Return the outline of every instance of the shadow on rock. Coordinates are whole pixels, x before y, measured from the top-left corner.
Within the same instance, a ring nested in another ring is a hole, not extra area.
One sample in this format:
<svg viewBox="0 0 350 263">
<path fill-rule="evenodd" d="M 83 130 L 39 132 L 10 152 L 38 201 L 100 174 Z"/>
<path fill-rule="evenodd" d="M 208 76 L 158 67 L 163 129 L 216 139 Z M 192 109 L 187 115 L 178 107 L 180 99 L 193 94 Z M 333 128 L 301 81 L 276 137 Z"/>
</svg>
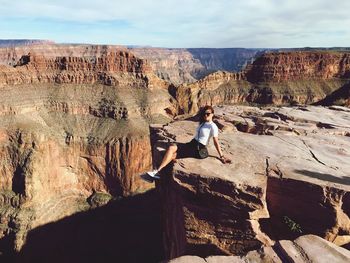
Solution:
<svg viewBox="0 0 350 263">
<path fill-rule="evenodd" d="M 346 185 L 350 185 L 350 177 L 346 177 L 342 176 L 343 177 L 337 177 L 333 175 L 329 174 L 322 173 L 306 170 L 295 170 L 295 172 L 296 172 L 303 175 L 321 180 Z"/>
<path fill-rule="evenodd" d="M 26 243 L 16 260 L 18 262 L 122 262 L 160 262 L 163 258 L 163 253 L 161 237 L 160 209 L 158 197 L 156 192 L 153 190 L 146 193 L 111 202 L 105 206 L 88 211 L 79 213 L 56 222 L 39 227 L 29 232 Z"/>
</svg>

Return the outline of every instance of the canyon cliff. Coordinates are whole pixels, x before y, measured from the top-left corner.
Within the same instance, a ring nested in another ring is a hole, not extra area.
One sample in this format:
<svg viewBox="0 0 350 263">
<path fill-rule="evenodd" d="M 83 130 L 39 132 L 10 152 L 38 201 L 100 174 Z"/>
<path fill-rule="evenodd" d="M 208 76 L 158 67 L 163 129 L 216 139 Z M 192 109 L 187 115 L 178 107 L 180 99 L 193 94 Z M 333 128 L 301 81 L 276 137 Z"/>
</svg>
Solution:
<svg viewBox="0 0 350 263">
<path fill-rule="evenodd" d="M 146 59 L 150 64 L 155 72 L 159 77 L 168 81 L 176 85 L 194 82 L 213 72 L 220 71 L 239 72 L 259 54 L 264 50 L 262 49 L 227 48 L 216 49 L 212 48 L 200 48 L 178 49 L 154 48 L 132 48 L 132 52 L 139 57 Z"/>
<path fill-rule="evenodd" d="M 25 244 L 28 231 L 83 211 L 103 205 L 112 199 L 125 197 L 146 191 L 153 187 L 136 176 L 152 168 L 151 147 L 149 137 L 149 122 L 165 123 L 171 119 L 166 110 L 172 107 L 171 98 L 168 93 L 168 83 L 153 75 L 147 62 L 138 58 L 124 50 L 114 48 L 106 53 L 90 57 L 47 57 L 32 53 L 22 56 L 14 66 L 1 65 L 0 70 L 0 148 L 1 164 L 0 177 L 0 235 L 2 248 L 8 248 L 0 253 L 11 253 L 11 251 L 20 251 Z"/>
<path fill-rule="evenodd" d="M 346 52 L 325 52 L 321 51 L 315 52 L 286 52 L 266 53 L 259 57 L 242 71 L 238 73 L 220 72 L 214 73 L 195 83 L 180 85 L 173 93 L 179 103 L 179 109 L 183 113 L 196 113 L 200 107 L 208 104 L 212 105 L 246 103 L 267 104 L 283 105 L 300 103 L 305 104 L 316 103 L 344 86 L 346 90 L 350 79 L 350 53 Z"/>
<path fill-rule="evenodd" d="M 118 46 L 119 50 L 126 50 L 147 61 L 154 72 L 158 77 L 176 85 L 194 82 L 207 75 L 218 70 L 235 71 L 239 71 L 258 54 L 263 51 L 258 49 L 229 48 L 223 49 L 176 49 L 143 47 L 138 47 L 130 48 Z M 18 43 L 18 41 L 9 42 L 4 41 L 0 49 L 0 64 L 11 65 L 15 65 L 22 56 L 32 53 L 50 58 L 63 57 L 80 57 L 89 58 L 95 56 L 100 56 L 117 46 L 99 45 L 74 45 L 70 44 L 62 45 L 52 43 L 44 41 L 40 42 L 33 41 L 33 43 L 23 41 Z"/>
</svg>

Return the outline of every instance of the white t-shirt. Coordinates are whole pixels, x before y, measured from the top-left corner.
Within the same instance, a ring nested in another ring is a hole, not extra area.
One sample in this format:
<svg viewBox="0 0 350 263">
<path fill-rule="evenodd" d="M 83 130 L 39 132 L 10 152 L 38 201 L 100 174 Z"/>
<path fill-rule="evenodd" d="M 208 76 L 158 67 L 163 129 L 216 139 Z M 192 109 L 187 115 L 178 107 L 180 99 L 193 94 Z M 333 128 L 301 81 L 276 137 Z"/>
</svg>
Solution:
<svg viewBox="0 0 350 263">
<path fill-rule="evenodd" d="M 195 139 L 201 143 L 201 144 L 206 145 L 208 144 L 210 138 L 213 137 L 218 137 L 218 129 L 217 125 L 213 122 L 204 122 L 204 123 L 199 125 L 196 130 Z M 200 128 L 200 132 L 199 130 Z"/>
</svg>

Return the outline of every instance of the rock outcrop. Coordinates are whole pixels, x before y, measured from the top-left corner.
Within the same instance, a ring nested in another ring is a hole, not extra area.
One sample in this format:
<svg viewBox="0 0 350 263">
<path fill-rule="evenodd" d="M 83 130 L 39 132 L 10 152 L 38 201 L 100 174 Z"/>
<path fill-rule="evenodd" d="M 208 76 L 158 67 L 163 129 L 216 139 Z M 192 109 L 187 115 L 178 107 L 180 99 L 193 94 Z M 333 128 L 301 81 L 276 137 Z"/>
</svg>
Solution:
<svg viewBox="0 0 350 263">
<path fill-rule="evenodd" d="M 269 104 L 279 105 L 304 104 L 316 103 L 337 90 L 342 88 L 348 90 L 348 84 L 350 81 L 350 53 L 346 52 L 302 52 L 299 51 L 295 52 L 286 52 L 266 53 L 259 57 L 243 71 L 239 73 L 220 72 L 214 73 L 195 83 L 180 85 L 173 93 L 176 98 L 179 102 L 179 112 L 194 114 L 200 107 L 208 104 L 212 105 L 246 103 Z"/>
<path fill-rule="evenodd" d="M 343 248 L 337 246 L 317 236 L 311 235 L 307 235 L 298 238 L 293 241 L 286 240 L 278 241 L 274 247 L 264 247 L 260 250 L 252 251 L 241 257 L 237 256 L 212 256 L 205 258 L 206 259 L 196 256 L 183 256 L 167 262 L 171 263 L 234 263 L 257 262 L 255 263 L 264 262 L 272 262 L 276 263 L 291 262 L 298 262 L 303 263 L 314 262 L 323 263 L 334 262 L 345 263 L 350 261 L 350 252 Z"/>
<path fill-rule="evenodd" d="M 77 57 L 65 57 L 51 58 L 30 55 L 21 57 L 16 67 L 2 66 L 0 70 L 0 157 L 2 164 L 0 168 L 0 236 L 2 247 L 7 249 L 1 253 L 9 253 L 20 250 L 24 245 L 28 231 L 48 223 L 107 203 L 110 199 L 128 196 L 148 190 L 153 187 L 135 176 L 151 168 L 151 150 L 148 127 L 150 122 L 163 123 L 170 120 L 166 110 L 172 106 L 165 81 L 159 79 L 148 71 L 147 63 L 122 50 L 99 57 L 93 57 L 94 61 Z"/>
<path fill-rule="evenodd" d="M 168 259 L 187 254 L 205 257 L 212 255 L 242 255 L 263 245 L 270 245 L 278 240 L 295 238 L 302 234 L 315 234 L 339 245 L 344 245 L 350 241 L 349 187 L 350 173 L 350 154 L 347 150 L 350 146 L 350 111 L 346 108 L 336 107 L 328 108 L 311 106 L 305 107 L 260 108 L 237 106 L 224 106 L 215 109 L 216 117 L 215 121 L 222 132 L 219 136 L 222 148 L 226 156 L 232 159 L 232 164 L 224 165 L 216 158 L 217 154 L 211 142 L 209 146 L 210 157 L 204 160 L 198 160 L 190 158 L 179 160 L 162 172 L 162 177 L 158 185 L 163 204 L 164 242 Z M 153 127 L 153 135 L 154 165 L 158 165 L 168 141 L 189 142 L 197 124 L 189 119 L 172 123 L 162 127 Z"/>
</svg>

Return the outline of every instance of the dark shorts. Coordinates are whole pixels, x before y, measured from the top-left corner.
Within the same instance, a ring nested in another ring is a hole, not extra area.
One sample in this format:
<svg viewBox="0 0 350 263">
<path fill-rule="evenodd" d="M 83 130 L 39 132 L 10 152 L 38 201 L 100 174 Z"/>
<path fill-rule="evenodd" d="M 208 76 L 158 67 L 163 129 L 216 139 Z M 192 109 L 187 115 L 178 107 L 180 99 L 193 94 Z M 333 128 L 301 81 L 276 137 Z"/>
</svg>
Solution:
<svg viewBox="0 0 350 263">
<path fill-rule="evenodd" d="M 174 146 L 175 144 L 178 148 L 177 147 L 177 152 L 176 159 L 187 158 L 199 158 L 198 154 L 197 145 L 198 142 L 194 139 L 193 140 L 187 143 L 173 143 Z"/>
</svg>

